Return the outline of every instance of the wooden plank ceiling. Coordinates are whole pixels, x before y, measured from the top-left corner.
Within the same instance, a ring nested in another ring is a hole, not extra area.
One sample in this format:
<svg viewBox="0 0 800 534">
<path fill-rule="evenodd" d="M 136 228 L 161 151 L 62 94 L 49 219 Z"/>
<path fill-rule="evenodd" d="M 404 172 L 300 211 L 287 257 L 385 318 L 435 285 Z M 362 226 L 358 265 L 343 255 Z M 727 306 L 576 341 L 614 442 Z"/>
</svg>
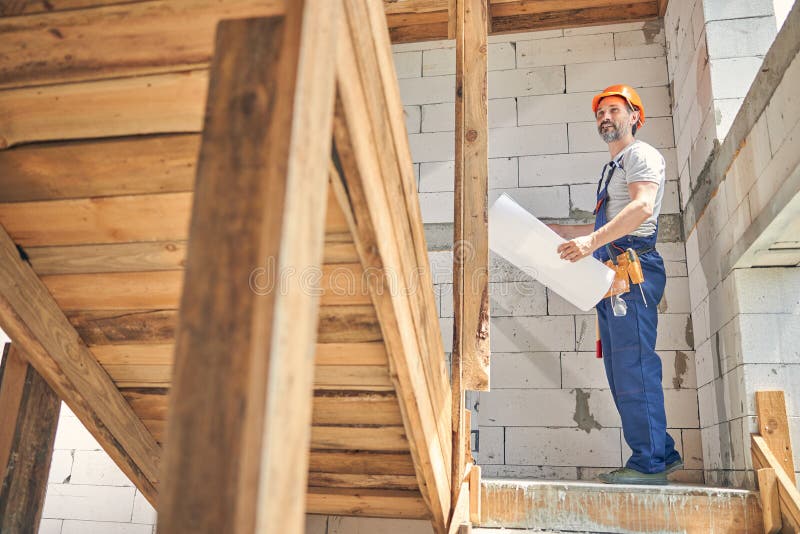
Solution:
<svg viewBox="0 0 800 534">
<path fill-rule="evenodd" d="M 0 3 L 0 88 L 6 88 L 169 72 L 180 66 L 184 71 L 203 69 L 207 66 L 212 49 L 213 33 L 219 20 L 232 17 L 270 16 L 283 12 L 285 0 L 175 0 L 168 2 L 161 0 L 132 1 L 114 0 L 51 0 L 47 2 L 29 0 Z M 663 16 L 667 0 L 489 0 L 488 31 L 492 34 L 615 23 L 650 19 Z M 454 36 L 450 5 L 451 0 L 383 0 L 392 43 L 448 39 L 448 22 L 450 18 L 450 38 Z M 163 84 L 178 80 L 158 80 Z M 200 87 L 205 87 L 205 80 L 200 80 Z"/>
<path fill-rule="evenodd" d="M 663 0 L 489 0 L 488 31 L 493 34 L 585 26 L 643 20 L 663 16 L 667 2 Z M 448 0 L 385 0 L 387 19 L 391 37 L 394 43 L 444 39 L 448 38 Z"/>
</svg>

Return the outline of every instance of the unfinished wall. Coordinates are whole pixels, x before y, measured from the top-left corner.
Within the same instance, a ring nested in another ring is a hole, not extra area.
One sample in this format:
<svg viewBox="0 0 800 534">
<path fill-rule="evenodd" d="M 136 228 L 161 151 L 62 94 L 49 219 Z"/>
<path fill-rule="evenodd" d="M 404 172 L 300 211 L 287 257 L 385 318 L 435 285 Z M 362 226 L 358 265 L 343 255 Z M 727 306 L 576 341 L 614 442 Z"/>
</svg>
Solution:
<svg viewBox="0 0 800 534">
<path fill-rule="evenodd" d="M 682 202 L 684 207 L 697 183 L 713 149 L 726 134 L 749 88 L 776 33 L 772 0 L 672 0 L 668 5 L 664 23 L 668 53 L 669 81 L 673 94 L 674 112 L 673 116 Z"/>
<path fill-rule="evenodd" d="M 548 221 L 567 223 L 591 222 L 598 174 L 608 158 L 607 147 L 597 135 L 590 108 L 592 94 L 608 85 L 624 82 L 638 87 L 646 105 L 648 121 L 639 137 L 661 149 L 668 162 L 668 180 L 661 220 L 659 249 L 665 257 L 669 277 L 660 317 L 658 348 L 664 362 L 664 381 L 669 426 L 686 456 L 688 471 L 680 475 L 686 480 L 701 481 L 702 456 L 700 449 L 687 274 L 680 228 L 677 173 L 664 38 L 660 21 L 489 37 L 490 202 L 505 191 L 536 215 Z M 620 422 L 609 393 L 601 360 L 594 358 L 594 312 L 584 313 L 496 257 L 491 268 L 492 390 L 473 397 L 473 428 L 478 431 L 475 453 L 485 475 L 565 479 L 592 479 L 598 471 L 621 466 L 630 454 L 621 437 Z M 419 191 L 441 311 L 441 323 L 446 350 L 452 346 L 452 289 L 450 244 L 453 216 L 453 112 L 454 54 L 451 41 L 394 47 L 413 156 L 419 175 Z"/>
<path fill-rule="evenodd" d="M 688 155 L 691 190 L 684 199 L 687 258 L 693 322 L 695 329 L 697 377 L 706 479 L 709 483 L 753 487 L 748 435 L 755 430 L 754 392 L 759 389 L 779 388 L 785 390 L 796 444 L 800 411 L 800 401 L 795 394 L 800 386 L 800 330 L 800 270 L 796 267 L 800 261 L 800 176 L 797 169 L 800 162 L 800 109 L 796 96 L 800 91 L 800 62 L 797 58 L 800 36 L 800 10 L 795 5 L 768 54 L 751 78 L 749 64 L 760 59 L 756 56 L 739 62 L 741 76 L 754 83 L 739 106 L 734 122 L 718 130 L 707 147 L 701 133 Z M 736 50 L 746 46 L 754 53 L 768 41 L 770 16 L 742 19 L 762 37 L 741 31 L 743 42 L 729 45 Z M 737 70 L 716 79 L 715 60 L 709 52 L 711 87 L 723 86 L 736 77 Z M 717 22 L 710 21 L 693 27 L 708 29 Z M 682 9 L 682 1 L 670 2 L 670 9 Z M 688 154 L 678 143 L 679 161 Z M 761 13 L 771 9 L 771 2 L 764 2 Z M 748 2 L 746 7 L 757 8 L 760 2 Z M 710 111 L 715 113 L 717 91 Z M 695 157 L 704 158 L 701 165 L 692 161 Z M 738 27 L 739 21 L 722 22 Z M 737 61 L 731 60 L 728 65 L 732 70 Z M 678 28 L 687 21 L 679 17 Z M 686 96 L 678 91 L 676 101 Z M 676 132 L 681 127 L 676 115 Z"/>
</svg>

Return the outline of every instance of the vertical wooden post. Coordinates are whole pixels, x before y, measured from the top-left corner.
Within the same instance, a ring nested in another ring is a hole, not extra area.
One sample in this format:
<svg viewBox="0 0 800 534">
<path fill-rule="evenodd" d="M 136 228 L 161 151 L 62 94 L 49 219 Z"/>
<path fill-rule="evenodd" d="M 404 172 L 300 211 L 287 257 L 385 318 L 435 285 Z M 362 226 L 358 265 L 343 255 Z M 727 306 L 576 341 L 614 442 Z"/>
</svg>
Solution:
<svg viewBox="0 0 800 534">
<path fill-rule="evenodd" d="M 165 455 L 164 486 L 159 508 L 159 531 L 170 533 L 225 532 L 240 534 L 275 532 L 299 534 L 303 531 L 310 437 L 314 355 L 319 297 L 315 273 L 321 273 L 334 96 L 335 34 L 341 9 L 338 0 L 288 1 L 286 17 L 222 21 L 218 28 L 198 169 L 177 345 Z"/>
<path fill-rule="evenodd" d="M 792 482 L 796 484 L 791 440 L 788 423 L 784 394 L 783 390 L 756 391 L 756 406 L 758 419 L 759 433 L 764 439 L 772 452 L 780 462 L 786 474 Z"/>
<path fill-rule="evenodd" d="M 481 467 L 477 465 L 472 465 L 469 475 L 470 507 L 470 521 L 475 524 L 480 523 L 481 513 Z"/>
<path fill-rule="evenodd" d="M 452 358 L 453 462 L 453 504 L 460 486 L 457 482 L 463 479 L 465 466 L 464 435 L 470 430 L 464 427 L 463 412 L 465 407 L 464 390 L 489 390 L 489 306 L 488 283 L 488 119 L 487 96 L 488 47 L 487 26 L 487 0 L 458 0 L 456 7 L 456 87 L 455 122 L 455 219 L 453 255 L 454 297 L 454 333 Z"/>
<path fill-rule="evenodd" d="M 762 468 L 756 470 L 761 505 L 764 530 L 765 534 L 775 534 L 781 531 L 782 525 L 782 521 L 780 507 L 778 483 L 775 470 L 771 468 Z"/>
<path fill-rule="evenodd" d="M 16 348 L 6 344 L 0 371 L 0 532 L 36 532 L 41 518 L 61 402 L 56 394 L 32 366 L 24 359 Z"/>
</svg>

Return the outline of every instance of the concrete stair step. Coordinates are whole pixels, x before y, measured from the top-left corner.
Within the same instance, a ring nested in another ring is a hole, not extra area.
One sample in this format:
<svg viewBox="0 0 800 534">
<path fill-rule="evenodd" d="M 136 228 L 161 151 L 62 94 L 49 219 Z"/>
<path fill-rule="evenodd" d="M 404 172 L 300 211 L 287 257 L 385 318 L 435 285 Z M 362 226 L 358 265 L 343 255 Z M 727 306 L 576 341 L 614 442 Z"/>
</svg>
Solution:
<svg viewBox="0 0 800 534">
<path fill-rule="evenodd" d="M 492 479 L 484 479 L 482 487 L 482 516 L 478 531 L 489 529 L 485 534 L 496 534 L 503 531 L 490 529 L 505 528 L 506 532 L 525 531 L 587 532 L 594 533 L 724 534 L 742 534 L 763 532 L 760 504 L 757 493 L 744 490 L 673 484 L 662 486 L 609 485 L 597 483 Z"/>
</svg>

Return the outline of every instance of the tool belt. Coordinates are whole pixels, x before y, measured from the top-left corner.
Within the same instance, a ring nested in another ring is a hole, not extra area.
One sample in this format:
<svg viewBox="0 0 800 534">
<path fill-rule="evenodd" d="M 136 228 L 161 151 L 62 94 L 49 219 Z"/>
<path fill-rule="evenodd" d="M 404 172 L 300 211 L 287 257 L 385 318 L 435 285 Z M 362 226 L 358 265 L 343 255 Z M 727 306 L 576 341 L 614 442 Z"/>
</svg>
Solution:
<svg viewBox="0 0 800 534">
<path fill-rule="evenodd" d="M 615 271 L 615 276 L 610 288 L 603 298 L 607 298 L 616 295 L 621 295 L 630 292 L 630 283 L 640 284 L 644 281 L 644 277 L 639 256 L 655 249 L 652 247 L 635 250 L 630 248 L 617 255 L 612 255 L 608 249 L 610 258 L 604 264 Z"/>
</svg>

